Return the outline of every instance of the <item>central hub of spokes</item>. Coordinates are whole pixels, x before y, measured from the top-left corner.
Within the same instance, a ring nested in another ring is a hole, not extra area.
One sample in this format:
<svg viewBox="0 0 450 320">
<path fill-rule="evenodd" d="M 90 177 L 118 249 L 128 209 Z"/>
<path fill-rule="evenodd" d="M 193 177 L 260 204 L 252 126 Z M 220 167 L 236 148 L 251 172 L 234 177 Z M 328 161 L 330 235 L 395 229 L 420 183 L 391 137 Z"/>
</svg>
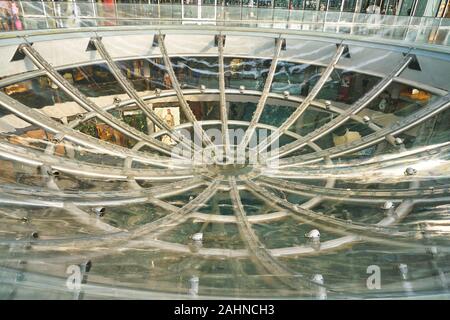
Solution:
<svg viewBox="0 0 450 320">
<path fill-rule="evenodd" d="M 215 145 L 202 148 L 196 151 L 194 155 L 194 162 L 199 163 L 206 165 L 220 165 L 228 167 L 229 165 L 233 165 L 237 168 L 246 165 L 255 165 L 259 164 L 259 159 L 260 157 L 257 151 L 246 148 L 242 148 L 238 146 L 234 145 L 227 147 L 222 146 L 224 145 Z"/>
<path fill-rule="evenodd" d="M 236 176 L 246 175 L 253 171 L 253 166 L 249 164 L 215 164 L 208 167 L 209 170 L 218 175 L 221 175 L 225 177 Z"/>
<path fill-rule="evenodd" d="M 236 177 L 237 180 L 244 179 L 250 179 L 253 177 L 258 175 L 260 165 L 259 163 L 257 154 L 252 154 L 249 149 L 240 150 L 237 146 L 229 146 L 227 149 L 222 146 L 216 146 L 212 147 L 210 146 L 203 149 L 198 154 L 197 152 L 196 165 L 197 168 L 203 167 L 202 171 L 204 175 L 212 179 L 226 180 L 230 177 Z M 201 154 L 201 158 L 197 157 Z M 202 161 L 198 161 L 199 158 Z"/>
<path fill-rule="evenodd" d="M 249 180 L 254 178 L 258 176 L 260 172 L 259 166 L 246 163 L 244 164 L 224 164 L 214 163 L 206 166 L 206 172 L 202 175 L 210 179 L 222 181 L 224 185 L 228 185 L 228 181 L 230 177 L 235 177 L 236 181 L 245 180 Z"/>
</svg>

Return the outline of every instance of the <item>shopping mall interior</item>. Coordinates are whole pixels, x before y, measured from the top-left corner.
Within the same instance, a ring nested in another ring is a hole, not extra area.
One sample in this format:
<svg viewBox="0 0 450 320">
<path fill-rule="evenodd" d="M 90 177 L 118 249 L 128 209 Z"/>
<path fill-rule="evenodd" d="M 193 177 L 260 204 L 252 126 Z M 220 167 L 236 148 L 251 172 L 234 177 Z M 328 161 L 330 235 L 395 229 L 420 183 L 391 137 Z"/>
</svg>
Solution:
<svg viewBox="0 0 450 320">
<path fill-rule="evenodd" d="M 301 0 L 69 1 L 0 1 L 0 275 L 0 299 L 165 299 L 282 298 L 295 299 L 450 298 L 450 147 L 450 0 L 380 0 Z"/>
</svg>

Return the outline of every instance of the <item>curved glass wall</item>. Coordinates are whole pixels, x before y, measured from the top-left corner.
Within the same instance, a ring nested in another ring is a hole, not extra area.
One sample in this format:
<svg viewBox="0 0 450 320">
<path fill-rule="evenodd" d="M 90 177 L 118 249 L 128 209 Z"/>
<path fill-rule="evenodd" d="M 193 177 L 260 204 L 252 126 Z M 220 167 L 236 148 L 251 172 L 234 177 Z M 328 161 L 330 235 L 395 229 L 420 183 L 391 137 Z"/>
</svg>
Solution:
<svg viewBox="0 0 450 320">
<path fill-rule="evenodd" d="M 422 56 L 420 51 L 399 47 L 375 58 L 348 43 L 287 39 L 252 34 L 254 41 L 265 41 L 258 52 L 234 51 L 232 34 L 208 35 L 208 45 L 192 43 L 192 48 L 178 48 L 167 43 L 176 33 L 148 40 L 153 51 L 118 53 L 107 36 L 85 39 L 86 44 L 95 43 L 97 57 L 71 65 L 47 62 L 53 58 L 38 41 L 15 48 L 24 58 L 9 63 L 35 66 L 22 73 L 9 72 L 0 81 L 0 298 L 131 298 L 167 297 L 300 298 L 307 299 L 437 297 L 448 297 L 449 248 L 449 101 L 448 84 L 440 69 L 448 68 L 437 52 Z M 81 271 L 80 288 L 66 284 L 70 270 Z M 317 54 L 308 58 L 307 44 Z M 337 0 L 327 10 L 332 11 L 341 5 Z M 304 41 L 307 45 L 296 47 L 293 41 Z M 381 270 L 380 278 L 369 277 Z M 372 62 L 385 59 L 383 66 Z"/>
</svg>

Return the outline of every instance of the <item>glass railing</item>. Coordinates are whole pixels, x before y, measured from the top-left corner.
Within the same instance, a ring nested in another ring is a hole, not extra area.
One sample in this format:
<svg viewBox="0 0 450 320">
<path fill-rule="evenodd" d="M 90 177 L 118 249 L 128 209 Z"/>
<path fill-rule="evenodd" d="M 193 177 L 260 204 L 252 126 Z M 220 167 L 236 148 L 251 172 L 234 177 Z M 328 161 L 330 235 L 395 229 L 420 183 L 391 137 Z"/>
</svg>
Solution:
<svg viewBox="0 0 450 320">
<path fill-rule="evenodd" d="M 163 25 L 210 25 L 249 28 L 262 28 L 288 30 L 295 30 L 305 32 L 321 32 L 329 34 L 339 34 L 373 39 L 402 41 L 410 43 L 441 45 L 450 45 L 450 19 L 442 18 L 398 16 L 339 12 L 300 10 L 291 10 L 276 8 L 265 8 L 204 5 L 164 4 L 120 4 L 57 2 L 30 2 L 22 1 L 18 7 L 7 14 L 5 10 L 0 13 L 6 15 L 4 21 L 10 21 L 0 25 L 1 31 L 15 31 L 66 28 L 128 26 Z"/>
</svg>

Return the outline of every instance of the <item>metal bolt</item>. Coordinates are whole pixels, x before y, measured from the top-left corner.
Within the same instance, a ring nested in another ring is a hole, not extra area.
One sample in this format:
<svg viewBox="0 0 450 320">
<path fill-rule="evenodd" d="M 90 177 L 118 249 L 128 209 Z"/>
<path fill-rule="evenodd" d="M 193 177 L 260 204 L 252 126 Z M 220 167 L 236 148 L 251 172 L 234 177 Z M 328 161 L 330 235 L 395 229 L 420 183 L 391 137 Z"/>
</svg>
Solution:
<svg viewBox="0 0 450 320">
<path fill-rule="evenodd" d="M 239 88 L 240 93 L 244 93 L 245 89 L 245 86 L 243 85 L 242 84 Z"/>
<path fill-rule="evenodd" d="M 387 210 L 389 210 L 393 208 L 394 206 L 393 202 L 391 201 L 387 201 L 382 205 L 382 209 Z"/>
<path fill-rule="evenodd" d="M 48 175 L 50 175 L 56 177 L 60 176 L 60 172 L 58 170 L 54 169 L 51 169 L 47 171 Z"/>
<path fill-rule="evenodd" d="M 121 99 L 117 97 L 114 97 L 113 99 L 113 103 L 117 105 L 121 102 Z"/>
<path fill-rule="evenodd" d="M 202 241 L 203 239 L 203 233 L 196 233 L 192 235 L 191 238 L 194 241 Z"/>
<path fill-rule="evenodd" d="M 288 96 L 289 98 L 290 92 L 286 90 L 286 91 L 283 92 L 284 99 L 285 97 L 287 100 Z"/>
<path fill-rule="evenodd" d="M 52 142 L 56 144 L 61 142 L 63 140 L 64 136 L 64 134 L 60 133 L 58 133 L 54 135 L 52 139 Z"/>
<path fill-rule="evenodd" d="M 320 234 L 319 230 L 315 229 L 312 230 L 305 234 L 305 237 L 310 239 L 313 240 L 319 240 L 320 238 Z"/>
<path fill-rule="evenodd" d="M 92 210 L 96 213 L 96 215 L 99 217 L 103 217 L 106 211 L 107 210 L 103 207 L 97 207 Z"/>
<path fill-rule="evenodd" d="M 404 174 L 407 176 L 411 176 L 416 174 L 417 172 L 417 170 L 411 167 L 409 167 L 405 170 Z"/>
<path fill-rule="evenodd" d="M 320 274 L 315 274 L 312 278 L 311 280 L 316 283 L 319 284 L 324 284 L 324 279 L 322 275 Z"/>
</svg>

